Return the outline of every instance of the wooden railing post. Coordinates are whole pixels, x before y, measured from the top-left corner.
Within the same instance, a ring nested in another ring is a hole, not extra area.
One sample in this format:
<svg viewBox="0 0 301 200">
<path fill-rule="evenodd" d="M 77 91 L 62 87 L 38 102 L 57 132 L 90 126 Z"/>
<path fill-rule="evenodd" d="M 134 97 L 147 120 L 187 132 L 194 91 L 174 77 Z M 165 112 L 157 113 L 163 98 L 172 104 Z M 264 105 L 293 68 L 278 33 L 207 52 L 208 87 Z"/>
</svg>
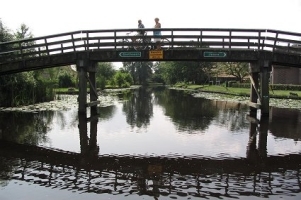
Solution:
<svg viewBox="0 0 301 200">
<path fill-rule="evenodd" d="M 46 37 L 44 40 L 47 53 L 47 56 L 49 56 L 49 50 L 47 42 L 47 41 Z"/>
<path fill-rule="evenodd" d="M 71 33 L 72 44 L 74 53 L 75 52 L 76 52 L 75 44 L 74 39 L 73 33 L 72 35 Z"/>
</svg>

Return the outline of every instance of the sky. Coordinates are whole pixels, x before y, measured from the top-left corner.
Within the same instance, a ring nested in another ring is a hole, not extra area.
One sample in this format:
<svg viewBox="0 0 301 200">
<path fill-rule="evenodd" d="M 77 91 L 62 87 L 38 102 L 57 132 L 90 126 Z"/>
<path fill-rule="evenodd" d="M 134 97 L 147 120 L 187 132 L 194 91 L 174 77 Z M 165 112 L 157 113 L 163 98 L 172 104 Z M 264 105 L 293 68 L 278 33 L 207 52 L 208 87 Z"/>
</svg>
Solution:
<svg viewBox="0 0 301 200">
<path fill-rule="evenodd" d="M 23 23 L 29 27 L 32 34 L 36 37 L 69 32 L 83 30 L 115 29 L 130 28 L 137 28 L 137 20 L 141 19 L 146 28 L 153 28 L 155 23 L 153 18 L 159 17 L 162 28 L 239 28 L 262 29 L 270 29 L 301 33 L 301 0 L 184 0 L 173 1 L 171 0 L 98 0 L 53 0 L 49 1 L 39 0 L 0 0 L 0 18 L 5 27 L 15 32 L 20 26 Z"/>
<path fill-rule="evenodd" d="M 301 0 L 187 0 L 183 1 L 161 0 L 88 0 L 53 0 L 49 1 L 35 0 L 0 0 L 0 17 L 5 26 L 13 31 L 19 28 L 22 23 L 28 26 L 35 37 L 81 30 L 115 29 L 130 28 L 137 28 L 137 20 L 141 19 L 146 28 L 153 28 L 155 16 L 159 18 L 163 28 L 255 28 L 273 29 L 301 33 Z"/>
</svg>

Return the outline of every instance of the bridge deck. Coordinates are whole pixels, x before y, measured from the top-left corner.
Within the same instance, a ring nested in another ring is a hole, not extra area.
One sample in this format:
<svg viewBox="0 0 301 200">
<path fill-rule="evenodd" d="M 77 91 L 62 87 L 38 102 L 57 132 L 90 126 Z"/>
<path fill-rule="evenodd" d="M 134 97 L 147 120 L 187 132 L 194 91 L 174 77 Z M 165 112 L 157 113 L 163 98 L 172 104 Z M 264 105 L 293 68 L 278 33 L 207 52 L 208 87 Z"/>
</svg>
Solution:
<svg viewBox="0 0 301 200">
<path fill-rule="evenodd" d="M 135 31 L 138 29 L 118 29 L 116 30 L 92 30 L 78 31 L 28 39 L 23 40 L 0 43 L 0 75 L 45 68 L 50 67 L 57 67 L 66 65 L 75 64 L 79 60 L 86 60 L 99 62 L 138 61 L 174 61 L 187 60 L 205 62 L 223 62 L 227 61 L 240 62 L 248 62 L 260 60 L 268 60 L 273 64 L 296 67 L 301 67 L 301 34 L 281 31 L 260 29 L 162 29 L 162 36 L 169 41 L 162 43 L 162 51 L 155 51 L 148 48 L 154 45 L 151 41 L 153 37 L 152 34 L 153 29 L 144 29 L 149 33 L 143 38 L 148 40 L 141 45 L 148 47 L 144 50 L 135 50 L 132 42 L 127 42 L 132 39 L 125 34 L 130 31 Z"/>
</svg>

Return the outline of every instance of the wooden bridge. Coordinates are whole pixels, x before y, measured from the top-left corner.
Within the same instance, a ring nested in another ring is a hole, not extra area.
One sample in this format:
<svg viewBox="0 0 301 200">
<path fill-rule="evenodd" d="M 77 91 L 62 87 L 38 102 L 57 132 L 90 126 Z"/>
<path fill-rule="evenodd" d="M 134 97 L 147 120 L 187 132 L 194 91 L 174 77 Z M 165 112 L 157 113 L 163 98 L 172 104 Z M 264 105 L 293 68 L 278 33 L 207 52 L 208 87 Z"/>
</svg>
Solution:
<svg viewBox="0 0 301 200">
<path fill-rule="evenodd" d="M 46 68 L 76 64 L 80 79 L 79 84 L 79 112 L 85 112 L 88 106 L 96 107 L 97 103 L 97 97 L 95 79 L 95 63 L 100 62 L 151 61 L 182 61 L 213 62 L 246 62 L 250 63 L 250 76 L 252 84 L 250 99 L 251 110 L 260 108 L 262 114 L 268 115 L 269 109 L 269 78 L 272 64 L 301 68 L 301 34 L 276 30 L 256 29 L 178 29 L 161 29 L 162 33 L 162 37 L 166 39 L 162 44 L 162 50 L 149 49 L 153 45 L 151 41 L 153 29 L 145 29 L 148 34 L 144 37 L 148 42 L 144 42 L 139 45 L 147 48 L 139 50 L 133 48 L 136 44 L 131 42 L 131 37 L 125 34 L 130 31 L 137 31 L 137 29 L 95 30 L 90 30 L 78 31 L 23 40 L 0 43 L 0 75 L 3 75 Z M 90 98 L 91 102 L 87 104 L 87 82 L 87 78 L 90 86 Z"/>
</svg>

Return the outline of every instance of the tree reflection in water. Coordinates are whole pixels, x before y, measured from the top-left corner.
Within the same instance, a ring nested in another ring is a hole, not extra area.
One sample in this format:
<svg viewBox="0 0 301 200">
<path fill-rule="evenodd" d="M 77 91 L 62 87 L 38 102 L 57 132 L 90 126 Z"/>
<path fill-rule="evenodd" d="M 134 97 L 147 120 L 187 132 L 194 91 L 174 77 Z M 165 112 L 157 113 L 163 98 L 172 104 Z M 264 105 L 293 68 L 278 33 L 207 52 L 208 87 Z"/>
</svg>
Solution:
<svg viewBox="0 0 301 200">
<path fill-rule="evenodd" d="M 123 109 L 122 109 L 126 116 L 126 119 L 127 123 L 133 127 L 139 127 L 137 128 L 146 127 L 149 125 L 151 117 L 153 116 L 153 112 L 152 93 L 152 89 L 150 88 L 140 88 L 136 90 L 135 90 L 128 100 L 123 102 Z"/>
<path fill-rule="evenodd" d="M 49 124 L 53 120 L 54 112 L 48 112 L 42 111 L 37 113 L 29 112 L 9 112 L 1 113 L 0 117 L 1 137 L 6 140 L 13 141 L 20 143 L 30 144 L 34 145 L 38 145 L 43 142 L 47 142 L 47 134 L 50 129 Z"/>
</svg>

